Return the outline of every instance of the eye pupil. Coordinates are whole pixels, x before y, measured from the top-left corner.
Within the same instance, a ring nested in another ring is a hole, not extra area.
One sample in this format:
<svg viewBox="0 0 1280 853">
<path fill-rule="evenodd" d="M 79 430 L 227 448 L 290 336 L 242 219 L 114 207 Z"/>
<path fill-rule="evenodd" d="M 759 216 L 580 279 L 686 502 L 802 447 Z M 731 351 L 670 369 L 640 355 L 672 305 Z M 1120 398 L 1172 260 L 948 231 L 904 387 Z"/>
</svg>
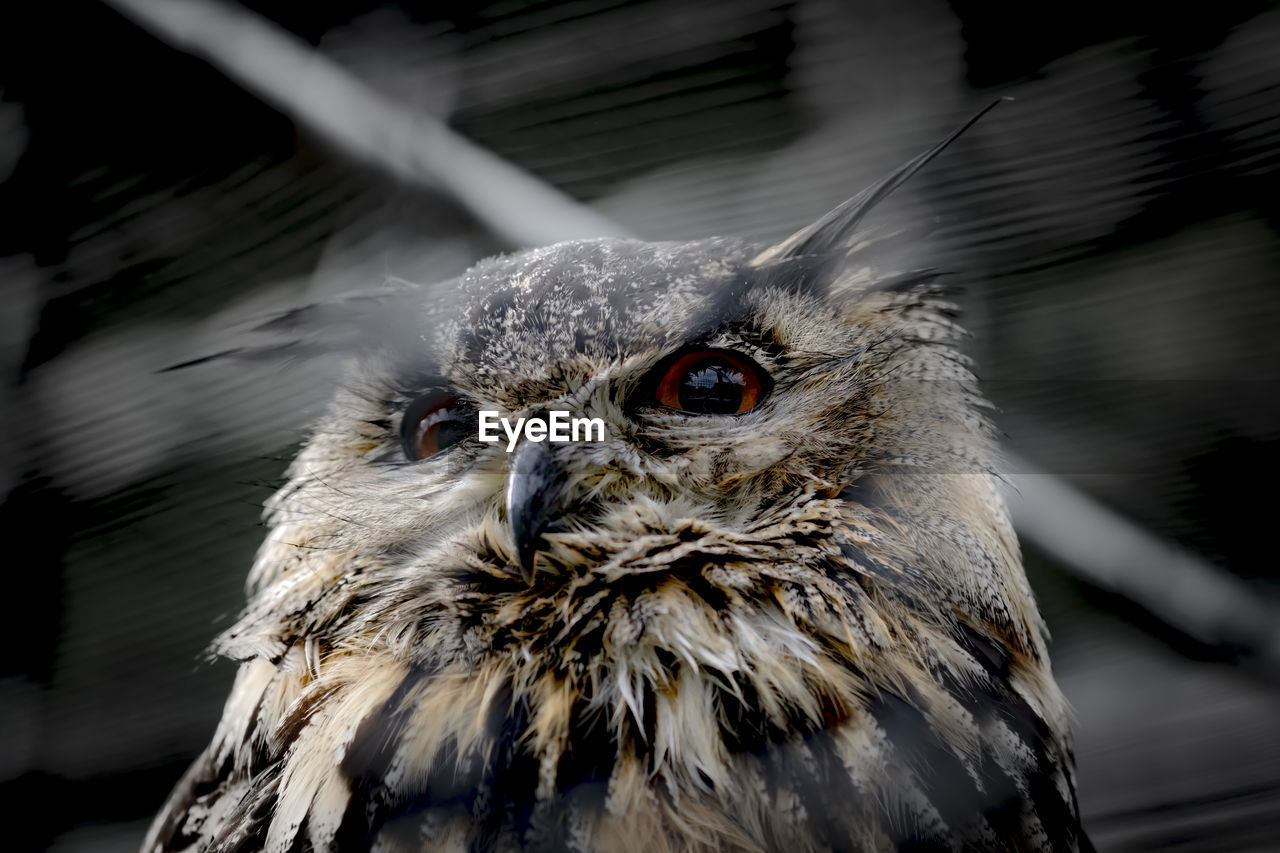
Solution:
<svg viewBox="0 0 1280 853">
<path fill-rule="evenodd" d="M 772 383 L 767 373 L 751 359 L 728 350 L 703 350 L 679 354 L 660 364 L 654 373 L 658 378 L 652 392 L 656 402 L 667 408 L 692 414 L 723 415 L 741 414 L 754 408 L 767 393 Z"/>
<path fill-rule="evenodd" d="M 416 399 L 406 410 L 401 427 L 402 444 L 406 457 L 412 461 L 422 460 L 434 455 L 461 441 L 471 432 L 472 426 L 468 421 L 465 410 L 459 407 L 456 396 L 438 393 L 432 393 Z"/>
<path fill-rule="evenodd" d="M 738 412 L 741 407 L 745 382 L 743 374 L 724 365 L 709 365 L 691 370 L 684 376 L 679 385 L 678 396 L 681 408 L 686 411 L 697 413 L 729 414 Z"/>
</svg>

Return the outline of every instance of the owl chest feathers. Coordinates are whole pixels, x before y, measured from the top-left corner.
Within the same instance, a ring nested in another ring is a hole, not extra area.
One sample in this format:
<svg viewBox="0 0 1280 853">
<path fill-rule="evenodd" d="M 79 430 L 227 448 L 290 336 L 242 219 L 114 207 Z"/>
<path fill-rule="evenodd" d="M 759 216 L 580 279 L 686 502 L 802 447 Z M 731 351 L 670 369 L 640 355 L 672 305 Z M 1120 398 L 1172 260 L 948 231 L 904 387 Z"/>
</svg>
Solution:
<svg viewBox="0 0 1280 853">
<path fill-rule="evenodd" d="M 776 850 L 1075 850 L 1075 807 L 1058 697 L 1034 647 L 1012 654 L 1003 627 L 959 621 L 901 571 L 863 530 L 825 509 L 806 521 L 738 537 L 672 536 L 629 558 L 632 575 L 602 571 L 550 578 L 523 590 L 506 575 L 457 571 L 415 621 L 431 628 L 413 647 L 433 652 L 415 655 L 386 631 L 386 619 L 342 623 L 328 583 L 320 583 L 334 641 L 321 648 L 277 632 L 274 660 L 258 638 L 241 673 L 222 726 L 206 758 L 204 806 L 188 810 L 176 833 L 203 849 Z M 271 611 L 277 614 L 291 590 L 279 590 Z"/>
</svg>

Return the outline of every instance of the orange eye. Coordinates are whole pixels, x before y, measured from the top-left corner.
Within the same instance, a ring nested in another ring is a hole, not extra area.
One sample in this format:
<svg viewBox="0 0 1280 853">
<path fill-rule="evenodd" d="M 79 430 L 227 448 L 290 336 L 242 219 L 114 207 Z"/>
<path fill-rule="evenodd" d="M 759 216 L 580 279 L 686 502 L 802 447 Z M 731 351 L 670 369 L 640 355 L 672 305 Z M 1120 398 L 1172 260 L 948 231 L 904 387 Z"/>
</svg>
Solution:
<svg viewBox="0 0 1280 853">
<path fill-rule="evenodd" d="M 661 371 L 654 395 L 658 403 L 668 408 L 694 414 L 740 414 L 753 409 L 767 393 L 771 380 L 760 366 L 747 357 L 726 350 L 702 350 L 681 354 Z"/>
<path fill-rule="evenodd" d="M 467 411 L 459 406 L 458 397 L 445 393 L 436 392 L 417 398 L 407 409 L 401 425 L 402 444 L 406 457 L 412 461 L 425 459 L 455 444 L 474 432 L 474 427 L 467 415 Z"/>
</svg>

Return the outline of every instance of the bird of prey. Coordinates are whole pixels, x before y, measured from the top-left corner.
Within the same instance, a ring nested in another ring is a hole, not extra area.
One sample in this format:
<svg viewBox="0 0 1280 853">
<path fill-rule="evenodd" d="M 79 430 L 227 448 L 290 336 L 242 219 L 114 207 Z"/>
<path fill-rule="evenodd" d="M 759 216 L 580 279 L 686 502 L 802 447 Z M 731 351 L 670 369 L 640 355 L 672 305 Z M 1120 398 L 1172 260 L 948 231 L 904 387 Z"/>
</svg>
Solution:
<svg viewBox="0 0 1280 853">
<path fill-rule="evenodd" d="M 484 261 L 452 281 L 300 310 L 278 321 L 279 328 L 322 327 L 326 342 L 356 341 L 348 374 L 266 510 L 270 531 L 248 578 L 248 607 L 214 647 L 240 667 L 216 734 L 153 822 L 145 851 L 1054 851 L 1090 850 L 1079 821 L 1066 707 L 1051 672 L 1043 628 L 1002 499 L 986 405 L 960 347 L 954 309 L 932 271 L 881 267 L 860 226 L 865 214 L 950 142 L 959 131 L 811 225 L 773 246 L 726 238 L 656 244 L 624 239 L 579 240 Z M 604 423 L 588 440 L 548 441 L 562 415 Z M 481 441 L 480 412 L 521 426 L 511 440 Z"/>
</svg>

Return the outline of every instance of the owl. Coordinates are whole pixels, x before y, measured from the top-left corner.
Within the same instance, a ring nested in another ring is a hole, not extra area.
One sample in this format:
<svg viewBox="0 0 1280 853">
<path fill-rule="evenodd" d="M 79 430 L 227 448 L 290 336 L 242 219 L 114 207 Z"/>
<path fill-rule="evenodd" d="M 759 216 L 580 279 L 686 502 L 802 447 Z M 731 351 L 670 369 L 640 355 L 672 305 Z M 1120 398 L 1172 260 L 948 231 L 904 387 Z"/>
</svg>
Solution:
<svg viewBox="0 0 1280 853">
<path fill-rule="evenodd" d="M 145 851 L 1055 851 L 1090 850 L 1080 826 L 1065 703 L 1052 677 L 1041 623 L 1001 495 L 986 406 L 958 344 L 962 332 L 933 272 L 883 266 L 858 228 L 866 213 L 949 143 L 960 131 L 811 225 L 774 246 L 724 238 L 666 244 L 617 239 L 576 241 L 484 261 L 453 281 L 297 311 L 276 325 L 319 328 L 328 346 L 354 340 L 350 371 L 266 510 L 270 531 L 248 578 L 248 607 L 214 647 L 240 667 L 213 741 L 180 782 L 143 842 Z"/>
</svg>

